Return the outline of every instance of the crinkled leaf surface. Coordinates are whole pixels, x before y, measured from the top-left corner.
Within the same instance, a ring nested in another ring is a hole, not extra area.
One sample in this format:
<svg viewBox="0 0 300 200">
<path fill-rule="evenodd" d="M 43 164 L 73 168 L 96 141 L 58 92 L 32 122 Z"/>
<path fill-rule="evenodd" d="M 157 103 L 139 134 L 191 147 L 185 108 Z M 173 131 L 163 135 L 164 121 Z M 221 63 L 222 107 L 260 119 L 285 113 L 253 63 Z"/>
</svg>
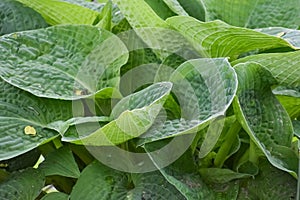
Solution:
<svg viewBox="0 0 300 200">
<path fill-rule="evenodd" d="M 117 37 L 107 31 L 86 25 L 64 25 L 62 26 L 55 26 L 43 29 L 14 33 L 0 38 L 0 75 L 3 79 L 11 84 L 36 95 L 35 96 L 59 99 L 76 99 L 97 94 L 97 95 L 110 96 L 114 87 L 118 87 L 120 67 L 126 63 L 128 56 L 126 47 L 123 44 Z"/>
<path fill-rule="evenodd" d="M 298 159 L 296 154 L 292 151 L 291 146 L 293 134 L 292 124 L 288 115 L 282 106 L 273 94 L 270 87 L 277 82 L 273 79 L 272 75 L 257 63 L 246 63 L 244 64 L 240 64 L 234 68 L 238 76 L 239 86 L 236 98 L 233 105 L 239 121 L 251 138 L 264 153 L 268 159 L 275 167 L 288 172 L 295 176 L 298 171 Z"/>
<path fill-rule="evenodd" d="M 73 117 L 77 111 L 78 116 L 83 115 L 83 109 L 80 104 L 72 113 L 72 102 L 39 98 L 32 95 L 31 94 L 14 87 L 0 79 L 0 147 L 0 160 L 3 160 L 11 158 L 26 152 L 36 147 L 40 144 L 58 135 L 58 133 L 50 129 L 49 124 L 58 121 L 64 121 Z M 36 133 L 31 135 L 26 133 L 25 128 L 28 126 L 33 127 Z"/>
<path fill-rule="evenodd" d="M 86 145 L 109 145 L 118 144 L 139 136 L 145 132 L 154 122 L 171 90 L 172 86 L 171 82 L 162 82 L 151 85 L 147 88 L 136 93 L 134 93 L 124 98 L 113 108 L 112 115 L 113 120 L 109 123 L 100 128 L 94 132 L 87 136 L 83 136 L 79 135 L 80 139 L 76 138 L 74 142 L 78 142 L 82 143 Z M 68 140 L 68 136 L 62 139 L 64 140 Z M 87 130 L 89 129 L 89 125 L 87 123 Z"/>
<path fill-rule="evenodd" d="M 290 47 L 290 44 L 284 40 L 280 38 L 261 33 L 256 31 L 244 28 L 235 27 L 218 20 L 210 22 L 202 22 L 195 19 L 191 17 L 185 16 L 175 16 L 177 17 L 172 17 L 166 20 L 167 23 L 175 29 L 179 31 L 185 38 L 187 38 L 202 55 L 207 57 L 226 57 L 228 56 L 232 59 L 234 59 L 241 54 L 247 52 L 258 49 L 263 50 L 282 47 Z"/>
<path fill-rule="evenodd" d="M 238 199 L 245 199 L 249 200 L 256 199 L 296 199 L 297 187 L 297 181 L 292 176 L 285 172 L 281 171 L 270 165 L 268 161 L 264 159 L 260 159 L 260 173 L 253 179 L 251 178 L 243 182 L 241 182 L 241 186 L 239 194 Z"/>
<path fill-rule="evenodd" d="M 169 17 L 174 16 L 175 14 L 169 7 L 166 3 L 165 1 L 155 0 L 144 0 L 158 16 L 164 20 L 168 18 Z"/>
<path fill-rule="evenodd" d="M 70 149 L 66 147 L 63 147 L 59 149 L 46 155 L 45 160 L 39 165 L 39 169 L 43 171 L 46 176 L 55 175 L 64 176 L 66 177 L 77 178 L 80 176 L 80 172 Z"/>
<path fill-rule="evenodd" d="M 0 25 L 0 35 L 2 35 L 14 32 L 34 29 L 47 27 L 48 25 L 47 24 L 40 14 L 33 10 L 33 9 L 26 7 L 20 3 L 14 0 L 2 0 L 0 3 L 0 14 L 1 18 Z"/>
<path fill-rule="evenodd" d="M 237 87 L 237 80 L 236 75 L 233 69 L 225 58 L 212 59 L 207 58 L 197 59 L 188 61 L 179 66 L 169 79 L 173 83 L 173 87 L 172 91 L 178 100 L 181 107 L 181 118 L 172 120 L 161 120 L 158 118 L 155 125 L 150 128 L 143 136 L 143 139 L 141 139 L 140 144 L 147 142 L 153 141 L 184 134 L 190 133 L 194 133 L 208 125 L 208 122 L 217 117 L 223 115 L 226 110 L 231 103 L 235 94 Z"/>
<path fill-rule="evenodd" d="M 202 0 L 177 0 L 184 9 L 189 15 L 190 16 L 202 21 L 205 21 L 205 8 L 203 3 Z"/>
<path fill-rule="evenodd" d="M 43 16 L 47 23 L 51 25 L 64 24 L 85 24 L 92 25 L 98 22 L 98 12 L 82 6 L 70 3 L 57 0 L 18 0 L 18 1 L 31 8 L 35 10 Z"/>
<path fill-rule="evenodd" d="M 45 181 L 45 178 L 41 171 L 30 168 L 27 169 L 19 172 L 15 172 L 12 174 L 10 176 L 6 181 L 1 183 L 0 186 L 0 199 L 7 200 L 17 200 L 21 199 L 24 200 L 31 200 L 36 198 L 39 194 L 44 185 Z"/>
<path fill-rule="evenodd" d="M 277 53 L 269 53 L 249 56 L 237 60 L 232 63 L 233 66 L 239 63 L 254 62 L 258 63 L 268 70 L 278 82 L 279 84 L 287 86 L 291 86 L 295 87 L 300 86 L 300 67 L 299 63 L 300 51 L 293 51 L 295 52 Z"/>
<path fill-rule="evenodd" d="M 95 162 L 85 168 L 73 189 L 70 196 L 72 200 L 77 200 L 85 199 L 96 200 L 100 199 L 107 200 L 122 200 L 128 199 L 132 200 L 139 199 L 155 199 L 159 200 L 172 199 L 179 199 L 177 200 L 185 199 L 176 188 L 169 184 L 159 172 L 155 172 L 140 174 L 128 174 L 117 171 L 107 167 L 99 163 Z"/>
<path fill-rule="evenodd" d="M 219 19 L 224 21 L 232 25 L 243 27 L 254 28 L 259 28 L 275 26 L 280 26 L 292 28 L 296 28 L 299 26 L 300 16 L 300 2 L 297 0 L 282 1 L 264 0 L 242 0 L 244 1 L 236 0 L 202 0 L 206 8 L 206 20 L 212 20 Z"/>
</svg>

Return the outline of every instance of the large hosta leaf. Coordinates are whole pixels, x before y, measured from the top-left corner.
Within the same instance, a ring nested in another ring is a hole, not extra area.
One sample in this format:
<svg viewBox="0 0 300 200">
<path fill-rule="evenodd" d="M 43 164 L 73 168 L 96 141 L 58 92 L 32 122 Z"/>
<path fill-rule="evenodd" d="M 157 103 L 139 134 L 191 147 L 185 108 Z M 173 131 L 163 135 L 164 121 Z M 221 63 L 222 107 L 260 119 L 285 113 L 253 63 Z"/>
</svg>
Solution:
<svg viewBox="0 0 300 200">
<path fill-rule="evenodd" d="M 291 176 L 287 173 L 279 170 L 270 165 L 268 161 L 264 159 L 260 159 L 260 173 L 254 179 L 252 178 L 241 182 L 240 195 L 239 193 L 238 199 L 245 199 L 249 200 L 256 199 L 296 199 L 297 187 L 297 181 Z"/>
<path fill-rule="evenodd" d="M 170 77 L 170 81 L 174 84 L 172 91 L 176 97 L 181 107 L 181 118 L 172 120 L 158 120 L 144 135 L 140 142 L 143 143 L 167 138 L 189 133 L 194 133 L 208 125 L 209 122 L 219 116 L 223 115 L 226 110 L 231 103 L 235 94 L 237 87 L 237 80 L 235 72 L 225 58 L 211 59 L 202 58 L 204 59 L 197 59 L 188 61 L 179 66 Z M 215 134 L 212 131 L 211 134 Z M 217 137 L 220 135 L 214 135 Z"/>
<path fill-rule="evenodd" d="M 100 128 L 94 132 L 87 136 L 87 131 L 83 131 L 84 136 L 79 134 L 80 139 L 76 138 L 74 142 L 78 142 L 82 143 L 86 145 L 92 145 L 94 146 L 119 144 L 128 140 L 139 136 L 145 132 L 151 127 L 154 122 L 171 90 L 172 84 L 168 82 L 163 82 L 154 84 L 143 90 L 128 96 L 123 99 L 114 107 L 112 112 L 112 116 L 114 120 Z M 74 140 L 67 136 L 62 139 L 70 141 Z M 87 124 L 86 130 L 88 130 L 90 126 Z"/>
<path fill-rule="evenodd" d="M 282 106 L 273 94 L 270 87 L 276 82 L 273 78 L 271 74 L 257 63 L 247 63 L 243 64 L 239 64 L 235 69 L 238 76 L 239 86 L 237 97 L 234 102 L 234 108 L 240 123 L 250 136 L 251 138 L 264 153 L 272 164 L 279 169 L 289 172 L 295 176 L 298 171 L 298 160 L 296 155 L 291 148 L 292 144 L 293 130 L 290 118 Z"/>
<path fill-rule="evenodd" d="M 253 30 L 231 26 L 221 21 L 203 22 L 197 20 L 193 18 L 185 16 L 175 16 L 177 17 L 172 17 L 166 20 L 168 24 L 178 31 L 191 42 L 194 46 L 203 56 L 216 57 L 224 57 L 228 56 L 232 59 L 237 58 L 240 54 L 251 51 L 259 49 L 264 50 L 283 47 L 291 47 L 291 45 L 283 39 L 258 32 Z"/>
<path fill-rule="evenodd" d="M 261 64 L 264 68 L 271 72 L 271 73 L 274 77 L 279 83 L 279 84 L 287 86 L 293 86 L 295 87 L 300 86 L 300 64 L 299 66 L 300 60 L 299 61 L 300 55 L 300 51 L 294 51 L 296 52 L 276 53 L 269 53 L 249 56 L 244 58 L 239 59 L 233 62 L 232 65 L 235 65 L 239 63 L 254 62 Z"/>
<path fill-rule="evenodd" d="M 70 149 L 66 147 L 63 147 L 59 149 L 46 155 L 45 161 L 44 161 L 39 165 L 39 169 L 43 171 L 46 176 L 55 175 L 63 176 L 67 177 L 78 178 L 80 174 L 77 164 Z"/>
<path fill-rule="evenodd" d="M 276 26 L 280 26 L 293 28 L 297 28 L 299 26 L 300 14 L 300 2 L 297 0 L 282 1 L 264 0 L 245 0 L 241 1 L 237 0 L 203 0 L 206 8 L 206 20 L 212 20 L 219 19 L 236 26 L 247 27 L 252 28 Z"/>
<path fill-rule="evenodd" d="M 98 20 L 98 15 L 99 13 L 88 8 L 66 2 L 64 2 L 57 0 L 17 0 L 27 6 L 32 8 L 38 12 L 43 16 L 47 23 L 51 25 L 64 24 L 85 24 L 92 25 L 97 23 L 99 19 Z"/>
<path fill-rule="evenodd" d="M 90 199 L 91 200 L 110 200 L 143 199 L 155 199 L 157 200 L 174 199 L 178 200 L 185 199 L 176 188 L 169 184 L 159 172 L 146 173 L 142 174 L 128 174 L 117 171 L 102 165 L 102 164 L 95 162 L 85 168 L 73 189 L 70 196 L 72 200 Z"/>
<path fill-rule="evenodd" d="M 5 160 L 16 156 L 26 152 L 36 147 L 40 144 L 51 138 L 55 137 L 58 133 L 49 129 L 51 123 L 55 122 L 60 123 L 73 117 L 72 108 L 72 103 L 70 102 L 38 98 L 26 92 L 16 88 L 0 79 L 0 147 L 0 160 Z M 78 106 L 78 110 L 73 113 L 78 112 L 77 115 L 83 115 L 83 109 Z"/>
<path fill-rule="evenodd" d="M 14 0 L 4 0 L 0 2 L 0 14 L 1 18 L 0 25 L 0 35 L 6 34 L 18 31 L 28 30 L 46 27 L 48 26 L 47 24 L 40 14 L 39 14 L 30 8 L 26 7 L 20 3 Z"/>
<path fill-rule="evenodd" d="M 0 184 L 0 199 L 5 200 L 20 200 L 18 199 L 27 200 L 31 200 L 36 198 L 39 194 L 45 182 L 45 179 L 43 175 L 40 171 L 33 169 L 29 168 L 27 169 L 19 172 L 15 172 L 4 182 Z"/>
<path fill-rule="evenodd" d="M 183 8 L 177 0 L 163 0 L 173 12 L 179 15 L 183 15 L 187 16 L 188 14 Z"/>
<path fill-rule="evenodd" d="M 83 25 L 65 25 L 63 26 L 55 26 L 43 29 L 14 33 L 0 38 L 0 75 L 3 79 L 11 84 L 29 92 L 37 96 L 60 99 L 76 99 L 96 94 L 107 96 L 111 96 L 112 87 L 118 87 L 120 67 L 127 61 L 128 56 L 126 48 L 118 38 L 109 32 L 91 26 Z"/>
</svg>

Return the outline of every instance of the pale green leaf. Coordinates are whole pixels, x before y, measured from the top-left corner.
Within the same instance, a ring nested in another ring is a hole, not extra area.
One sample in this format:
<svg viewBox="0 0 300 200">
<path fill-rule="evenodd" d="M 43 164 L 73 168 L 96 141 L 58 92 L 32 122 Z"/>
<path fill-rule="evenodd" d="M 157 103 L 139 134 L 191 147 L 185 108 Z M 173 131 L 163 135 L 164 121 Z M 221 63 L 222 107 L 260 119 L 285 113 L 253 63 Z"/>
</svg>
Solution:
<svg viewBox="0 0 300 200">
<path fill-rule="evenodd" d="M 299 63 L 300 51 L 293 51 L 295 52 L 277 53 L 268 53 L 256 55 L 254 55 L 243 58 L 237 60 L 232 63 L 233 66 L 239 63 L 254 62 L 259 64 L 270 72 L 273 76 L 278 82 L 279 84 L 287 86 L 291 86 L 295 87 L 300 86 L 300 67 Z"/>
<path fill-rule="evenodd" d="M 72 111 L 72 102 L 68 102 L 64 101 L 38 98 L 26 92 L 12 86 L 0 79 L 0 147 L 0 160 L 5 160 L 29 151 L 35 148 L 40 144 L 52 138 L 56 137 L 58 133 L 50 129 L 49 124 L 58 121 L 65 121 L 76 116 L 83 116 L 83 106 L 77 101 L 78 105 L 74 104 L 74 114 Z"/>
<path fill-rule="evenodd" d="M 14 32 L 34 29 L 47 27 L 48 25 L 47 24 L 40 14 L 30 8 L 26 7 L 20 3 L 14 0 L 2 0 L 0 3 L 0 14 L 1 18 L 0 25 L 0 35 L 2 35 Z"/>
<path fill-rule="evenodd" d="M 134 28 L 151 27 L 158 27 L 167 28 L 168 26 L 151 8 L 145 1 L 137 0 L 126 1 L 122 0 L 113 0 L 114 3 L 118 6 L 120 10 L 126 18 L 131 26 Z"/>
<path fill-rule="evenodd" d="M 226 57 L 228 56 L 232 59 L 236 59 L 240 54 L 259 49 L 260 50 L 264 50 L 283 47 L 291 47 L 289 43 L 282 39 L 277 37 L 265 34 L 252 30 L 244 28 L 235 27 L 227 24 L 221 21 L 203 22 L 197 20 L 191 17 L 183 16 L 175 16 L 177 17 L 172 17 L 166 20 L 167 23 L 175 29 L 179 31 L 185 38 L 189 40 L 192 45 L 205 57 Z"/>
<path fill-rule="evenodd" d="M 140 174 L 128 174 L 117 171 L 107 167 L 99 163 L 95 162 L 85 168 L 82 173 L 80 177 L 74 187 L 70 197 L 73 200 L 89 199 L 90 200 L 119 200 L 152 199 L 161 200 L 170 199 L 174 199 L 178 200 L 185 199 L 178 191 L 163 178 L 159 172 L 155 172 Z"/>
<path fill-rule="evenodd" d="M 297 0 L 282 1 L 266 0 L 242 0 L 244 1 L 236 0 L 202 0 L 206 8 L 206 20 L 212 20 L 219 19 L 224 21 L 232 25 L 243 27 L 255 28 L 259 28 L 275 26 L 281 26 L 285 27 L 296 28 L 299 26 L 300 18 L 300 2 Z"/>
<path fill-rule="evenodd" d="M 27 169 L 19 172 L 15 172 L 10 175 L 6 181 L 1 183 L 0 186 L 0 199 L 5 200 L 30 200 L 34 199 L 38 196 L 41 191 L 43 187 L 45 182 L 45 178 L 43 174 L 38 170 L 32 169 L 33 168 L 29 168 Z"/>
<path fill-rule="evenodd" d="M 35 10 L 43 16 L 47 23 L 51 25 L 64 24 L 85 24 L 92 25 L 97 23 L 98 21 L 99 13 L 88 8 L 80 6 L 81 5 L 72 4 L 67 2 L 63 2 L 58 0 L 18 0 L 18 1 L 31 8 Z"/>
<path fill-rule="evenodd" d="M 64 25 L 60 26 L 55 26 L 44 29 L 35 30 L 15 33 L 3 36 L 0 40 L 0 76 L 6 81 L 15 86 L 41 97 L 60 99 L 77 99 L 93 95 L 106 97 L 110 97 L 114 91 L 114 87 L 118 87 L 119 79 L 120 67 L 127 62 L 128 55 L 127 50 L 123 43 L 115 36 L 110 32 L 87 25 Z"/>
<path fill-rule="evenodd" d="M 63 147 L 53 152 L 51 152 L 45 156 L 45 160 L 39 165 L 39 169 L 43 171 L 46 176 L 56 175 L 74 178 L 78 178 L 80 176 L 80 172 L 73 156 L 72 152 L 69 148 L 65 147 Z"/>
<path fill-rule="evenodd" d="M 101 20 L 96 24 L 97 27 L 105 29 L 109 31 L 111 30 L 112 20 L 112 5 L 111 1 L 108 1 L 105 5 L 101 11 L 101 12 L 99 16 Z"/>
<path fill-rule="evenodd" d="M 288 172 L 295 176 L 298 171 L 298 159 L 296 154 L 291 149 L 292 144 L 293 130 L 290 118 L 282 106 L 273 94 L 270 87 L 276 82 L 273 78 L 271 74 L 258 64 L 254 63 L 246 63 L 244 64 L 240 64 L 234 68 L 238 76 L 239 86 L 236 98 L 233 105 L 235 112 L 240 123 L 247 132 L 251 138 L 264 153 L 268 159 L 275 167 Z"/>
<path fill-rule="evenodd" d="M 300 87 L 296 88 L 284 87 L 278 87 L 273 90 L 273 92 L 277 98 L 283 106 L 288 113 L 289 115 L 292 119 L 296 118 L 300 116 Z"/>
<path fill-rule="evenodd" d="M 145 132 L 151 127 L 154 122 L 171 90 L 172 84 L 168 82 L 162 82 L 151 85 L 147 88 L 136 93 L 134 93 L 124 98 L 114 107 L 112 112 L 112 116 L 114 120 L 95 131 L 87 136 L 87 131 L 83 131 L 84 135 L 79 135 L 80 138 L 72 142 L 78 143 L 82 143 L 86 145 L 108 145 L 119 144 L 124 142 L 128 140 L 139 136 Z M 86 130 L 91 128 L 88 123 L 86 126 Z M 66 137 L 62 139 L 64 140 L 73 141 Z"/>
</svg>

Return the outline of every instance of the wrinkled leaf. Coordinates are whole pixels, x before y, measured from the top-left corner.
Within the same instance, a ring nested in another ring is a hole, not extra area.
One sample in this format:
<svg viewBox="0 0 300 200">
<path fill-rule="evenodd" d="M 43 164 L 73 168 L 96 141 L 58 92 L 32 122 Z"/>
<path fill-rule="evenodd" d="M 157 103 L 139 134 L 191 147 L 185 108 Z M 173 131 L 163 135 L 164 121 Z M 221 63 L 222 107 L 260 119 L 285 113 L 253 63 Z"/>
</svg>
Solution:
<svg viewBox="0 0 300 200">
<path fill-rule="evenodd" d="M 69 200 L 69 196 L 67 194 L 60 192 L 52 192 L 47 194 L 40 200 Z"/>
<path fill-rule="evenodd" d="M 70 102 L 38 98 L 26 92 L 16 88 L 1 80 L 0 81 L 0 135 L 0 160 L 8 159 L 29 151 L 35 148 L 40 144 L 52 138 L 56 137 L 58 133 L 49 129 L 49 124 L 58 121 L 64 121 L 73 117 L 73 115 L 83 115 L 82 105 L 78 103 L 78 107 L 74 107 L 74 114 L 72 111 L 72 103 Z M 27 127 L 32 127 L 28 130 L 34 130 L 36 134 L 30 134 L 24 129 Z"/>
<path fill-rule="evenodd" d="M 295 176 L 298 171 L 298 158 L 291 148 L 293 133 L 292 125 L 289 116 L 273 94 L 270 87 L 277 82 L 273 79 L 272 75 L 257 63 L 247 63 L 245 64 L 240 64 L 234 68 L 238 76 L 239 86 L 237 94 L 237 97 L 234 102 L 234 109 L 240 123 L 247 132 L 251 138 L 264 153 L 268 159 L 275 167 L 288 172 Z"/>
<path fill-rule="evenodd" d="M 36 198 L 39 194 L 44 185 L 45 181 L 45 179 L 42 173 L 38 170 L 32 169 L 33 168 L 29 168 L 27 169 L 19 172 L 15 172 L 12 174 L 10 176 L 6 181 L 1 183 L 0 186 L 0 199 L 6 200 L 31 200 Z"/>
<path fill-rule="evenodd" d="M 270 71 L 273 76 L 278 82 L 279 84 L 287 86 L 291 86 L 295 87 L 300 86 L 300 67 L 299 63 L 300 51 L 294 51 L 296 52 L 276 53 L 270 53 L 255 55 L 250 56 L 243 58 L 237 60 L 232 63 L 233 66 L 239 63 L 254 62 L 258 63 L 263 67 L 269 71 Z"/>
<path fill-rule="evenodd" d="M 110 97 L 114 91 L 113 87 L 117 87 L 119 82 L 120 67 L 126 63 L 128 57 L 126 48 L 118 38 L 109 32 L 94 27 L 83 25 L 66 25 L 62 26 L 54 26 L 49 28 L 16 33 L 4 36 L 0 40 L 0 75 L 3 79 L 11 84 L 36 95 L 35 96 L 59 99 L 76 99 L 93 95 L 106 97 Z"/>
<path fill-rule="evenodd" d="M 0 23 L 0 35 L 2 35 L 14 32 L 34 29 L 43 28 L 48 26 L 44 19 L 36 12 L 30 8 L 26 7 L 20 3 L 14 0 L 2 0 L 0 3 L 0 14 L 1 18 Z"/>
</svg>

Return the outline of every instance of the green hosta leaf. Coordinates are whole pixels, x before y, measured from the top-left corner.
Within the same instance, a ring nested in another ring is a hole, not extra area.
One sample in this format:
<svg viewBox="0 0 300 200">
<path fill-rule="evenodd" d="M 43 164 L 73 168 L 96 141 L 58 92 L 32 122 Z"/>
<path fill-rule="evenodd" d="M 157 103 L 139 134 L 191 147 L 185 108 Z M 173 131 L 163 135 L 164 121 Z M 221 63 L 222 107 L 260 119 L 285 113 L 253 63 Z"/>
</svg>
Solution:
<svg viewBox="0 0 300 200">
<path fill-rule="evenodd" d="M 300 87 L 296 88 L 282 87 L 278 87 L 273 90 L 273 92 L 276 96 L 277 98 L 286 110 L 291 118 L 293 119 L 299 117 L 300 115 Z"/>
<path fill-rule="evenodd" d="M 269 53 L 249 56 L 244 58 L 239 59 L 233 62 L 232 65 L 235 65 L 239 63 L 254 62 L 258 63 L 264 67 L 266 69 L 271 72 L 271 73 L 276 80 L 282 85 L 295 87 L 300 86 L 300 67 L 299 63 L 300 51 L 294 51 L 296 52 L 278 53 Z"/>
<path fill-rule="evenodd" d="M 243 0 L 245 1 L 233 0 L 229 1 L 225 0 L 203 0 L 206 8 L 206 20 L 212 20 L 219 19 L 236 26 L 246 27 L 253 28 L 260 28 L 273 26 L 281 26 L 285 27 L 296 28 L 299 26 L 300 16 L 299 14 L 300 10 L 300 2 L 296 0 L 284 1 L 262 0 Z"/>
<path fill-rule="evenodd" d="M 119 82 L 120 67 L 127 62 L 128 54 L 126 48 L 118 38 L 109 32 L 91 26 L 83 25 L 65 25 L 63 26 L 55 26 L 44 29 L 14 33 L 0 38 L 0 75 L 3 79 L 11 84 L 36 95 L 42 97 L 61 99 L 76 99 L 93 95 L 106 97 L 110 97 L 113 91 L 113 87 L 117 87 Z"/>
<path fill-rule="evenodd" d="M 52 138 L 56 137 L 58 133 L 49 129 L 49 124 L 58 121 L 65 121 L 77 115 L 83 115 L 83 109 L 81 104 L 74 108 L 74 113 L 72 113 L 72 102 L 63 101 L 38 98 L 26 92 L 12 86 L 0 79 L 0 147 L 0 160 L 8 159 L 16 156 L 35 148 L 40 144 Z"/>
<path fill-rule="evenodd" d="M 233 105 L 239 121 L 251 138 L 264 153 L 272 164 L 279 169 L 289 172 L 295 176 L 298 170 L 298 160 L 296 155 L 291 148 L 293 133 L 292 125 L 289 117 L 285 110 L 272 93 L 270 86 L 276 83 L 271 74 L 258 64 L 254 63 L 246 63 L 244 64 L 239 64 L 235 69 L 238 76 L 239 86 L 236 98 Z"/>
<path fill-rule="evenodd" d="M 57 0 L 17 0 L 27 6 L 32 8 L 38 12 L 43 16 L 47 23 L 51 25 L 64 24 L 85 24 L 92 25 L 97 23 L 98 21 L 99 13 L 90 9 L 74 4 Z"/>
<path fill-rule="evenodd" d="M 34 199 L 38 196 L 41 191 L 41 190 L 44 185 L 45 181 L 44 175 L 38 170 L 37 170 L 29 168 L 27 169 L 19 172 L 15 172 L 12 174 L 10 176 L 6 181 L 1 183 L 0 186 L 0 199 L 7 200 L 20 200 L 18 199 L 26 200 L 30 200 Z"/>
<path fill-rule="evenodd" d="M 176 14 L 172 11 L 173 10 L 169 8 L 165 1 L 157 0 L 144 0 L 151 8 L 159 17 L 165 20 L 166 19 L 169 17 L 173 16 Z"/>
<path fill-rule="evenodd" d="M 300 137 L 300 121 L 296 120 L 293 120 L 293 123 L 294 133 L 299 139 Z"/>
<path fill-rule="evenodd" d="M 215 168 L 201 168 L 203 169 L 199 169 L 199 171 L 204 180 L 209 183 L 227 183 L 233 180 L 238 179 L 251 177 L 251 175 L 250 174 L 246 174 L 235 172 L 231 170 L 227 169 Z"/>
<path fill-rule="evenodd" d="M 259 175 L 255 177 L 255 179 L 251 178 L 241 183 L 241 187 L 240 192 L 238 199 L 245 199 L 249 200 L 256 199 L 296 199 L 297 187 L 297 181 L 291 176 L 287 173 L 277 169 L 270 165 L 267 160 L 263 159 L 265 160 L 260 160 L 260 171 Z"/>
<path fill-rule="evenodd" d="M 114 120 L 92 133 L 87 137 L 78 135 L 82 137 L 79 141 L 73 141 L 82 143 L 86 145 L 108 145 L 119 144 L 124 142 L 128 140 L 139 136 L 145 132 L 153 124 L 156 117 L 160 111 L 171 90 L 172 84 L 168 82 L 162 82 L 151 85 L 147 88 L 136 93 L 130 95 L 124 98 L 114 107 L 112 113 L 112 117 L 116 120 Z M 82 132 L 86 134 L 86 130 Z M 87 125 L 87 130 L 90 127 Z M 68 138 L 63 138 L 64 141 Z"/>
<path fill-rule="evenodd" d="M 188 16 L 188 14 L 183 8 L 177 0 L 163 0 L 166 5 L 168 5 L 169 8 L 175 13 L 179 15 L 183 15 Z"/>
<path fill-rule="evenodd" d="M 80 6 L 85 7 L 98 12 L 102 12 L 101 11 L 105 5 L 106 2 L 100 3 L 92 1 L 78 0 L 59 0 L 61 1 L 70 3 L 75 4 Z"/>
<path fill-rule="evenodd" d="M 36 12 L 30 8 L 26 7 L 20 3 L 14 0 L 2 0 L 0 3 L 0 14 L 1 18 L 0 25 L 0 35 L 6 34 L 14 32 L 28 30 L 47 27 L 48 26 L 44 19 Z"/>
<path fill-rule="evenodd" d="M 39 165 L 39 169 L 43 171 L 46 176 L 56 175 L 74 178 L 78 178 L 80 176 L 80 172 L 73 156 L 72 152 L 69 148 L 65 147 L 63 147 L 59 149 L 46 155 L 45 160 Z"/>
<path fill-rule="evenodd" d="M 66 194 L 61 192 L 52 192 L 47 194 L 40 200 L 69 200 L 69 195 Z"/>
<path fill-rule="evenodd" d="M 108 1 L 103 8 L 100 14 L 100 16 L 101 20 L 98 22 L 96 26 L 107 30 L 109 31 L 111 30 L 112 18 L 112 5 L 111 1 Z"/>
<path fill-rule="evenodd" d="M 291 29 L 280 27 L 267 27 L 269 28 L 256 29 L 257 31 L 271 35 L 279 37 L 285 40 L 295 47 L 296 49 L 300 48 L 300 31 L 298 30 Z"/>
<path fill-rule="evenodd" d="M 177 0 L 187 13 L 191 16 L 201 21 L 205 21 L 205 9 L 202 0 Z"/>
<path fill-rule="evenodd" d="M 134 28 L 153 27 L 158 27 L 167 28 L 168 26 L 151 8 L 145 1 L 137 0 L 126 1 L 122 0 L 113 0 L 113 1 L 119 8 L 128 21 L 130 25 Z"/>
<path fill-rule="evenodd" d="M 178 100 L 181 107 L 181 119 L 166 120 L 158 118 L 155 125 L 150 128 L 143 136 L 143 139 L 141 139 L 140 144 L 148 142 L 190 133 L 194 133 L 208 125 L 209 122 L 219 116 L 223 115 L 232 101 L 237 88 L 237 80 L 236 75 L 227 60 L 223 58 L 213 59 L 208 59 L 204 58 L 202 59 L 198 59 L 187 61 L 177 68 L 170 78 L 170 81 L 174 84 L 172 91 Z M 213 148 L 215 144 L 211 144 Z"/>
<path fill-rule="evenodd" d="M 73 189 L 70 198 L 73 200 L 77 200 L 85 199 L 96 200 L 100 199 L 105 200 L 147 199 L 158 199 L 156 200 L 174 199 L 178 200 L 185 199 L 176 189 L 176 188 L 169 184 L 158 172 L 154 172 L 141 174 L 131 174 L 131 175 L 117 171 L 102 165 L 102 164 L 95 162 L 84 169 L 81 175 Z"/>
<path fill-rule="evenodd" d="M 225 57 L 229 56 L 233 59 L 237 58 L 240 54 L 254 50 L 261 49 L 259 50 L 264 50 L 282 47 L 291 47 L 289 43 L 280 38 L 257 32 L 253 30 L 231 26 L 221 21 L 203 22 L 197 20 L 191 17 L 183 16 L 175 16 L 177 17 L 172 17 L 166 20 L 167 23 L 175 29 L 177 30 L 193 44 L 196 49 L 204 56 L 215 57 Z"/>
</svg>

